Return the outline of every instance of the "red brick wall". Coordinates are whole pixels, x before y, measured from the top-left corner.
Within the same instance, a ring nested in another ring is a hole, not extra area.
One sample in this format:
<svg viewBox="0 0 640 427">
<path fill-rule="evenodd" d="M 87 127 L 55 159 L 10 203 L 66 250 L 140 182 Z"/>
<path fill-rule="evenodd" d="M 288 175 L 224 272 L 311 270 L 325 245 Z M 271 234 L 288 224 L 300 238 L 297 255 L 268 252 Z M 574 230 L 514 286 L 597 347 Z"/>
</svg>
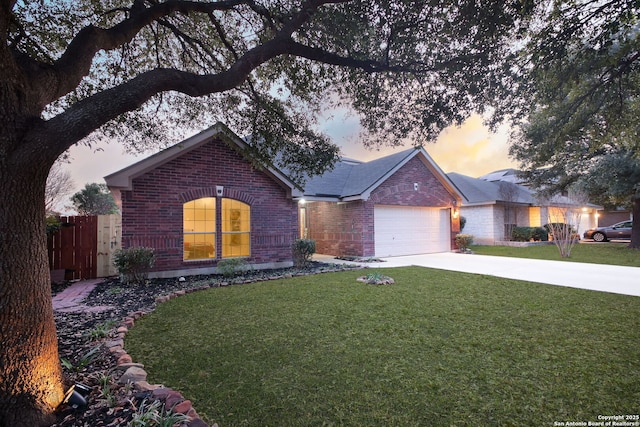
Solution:
<svg viewBox="0 0 640 427">
<path fill-rule="evenodd" d="M 371 193 L 369 200 L 350 202 L 340 204 L 325 202 L 312 202 L 307 205 L 309 221 L 309 238 L 316 240 L 316 248 L 318 253 L 337 255 L 372 256 L 375 254 L 374 206 L 378 204 L 388 205 L 438 207 L 451 207 L 454 198 L 433 174 L 417 155 Z M 414 190 L 414 183 L 418 183 L 418 190 Z M 452 224 L 452 230 L 456 230 L 456 224 Z"/>
<path fill-rule="evenodd" d="M 251 263 L 291 262 L 292 258 L 290 245 L 297 236 L 297 204 L 287 196 L 287 191 L 264 173 L 255 169 L 237 153 L 223 142 L 212 140 L 153 170 L 133 180 L 133 191 L 122 191 L 122 213 L 123 247 L 144 246 L 155 248 L 157 257 L 154 271 L 179 270 L 193 268 L 214 267 L 217 261 L 213 260 L 199 261 L 183 261 L 183 203 L 202 197 L 216 197 L 216 186 L 224 186 L 223 197 L 237 199 L 251 206 Z M 217 247 L 221 248 L 221 236 L 217 235 Z"/>
<path fill-rule="evenodd" d="M 369 201 L 379 204 L 388 205 L 443 207 L 451 206 L 454 198 L 445 188 L 418 156 L 413 158 L 398 171 L 372 192 Z M 414 183 L 418 183 L 418 191 L 414 190 Z"/>
<path fill-rule="evenodd" d="M 371 222 L 364 217 L 363 201 L 357 201 L 337 204 L 333 202 L 311 202 L 306 205 L 309 231 L 308 237 L 316 241 L 316 252 L 321 254 L 361 256 L 364 252 L 364 243 L 366 239 L 364 229 L 369 230 L 367 223 Z"/>
</svg>

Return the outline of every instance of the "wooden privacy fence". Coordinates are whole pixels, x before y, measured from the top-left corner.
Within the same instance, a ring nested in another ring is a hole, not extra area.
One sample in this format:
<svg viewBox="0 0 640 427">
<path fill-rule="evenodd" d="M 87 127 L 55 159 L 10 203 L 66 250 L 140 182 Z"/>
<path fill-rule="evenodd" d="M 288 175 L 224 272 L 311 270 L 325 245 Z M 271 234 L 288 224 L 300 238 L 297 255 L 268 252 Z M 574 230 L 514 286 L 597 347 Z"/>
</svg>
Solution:
<svg viewBox="0 0 640 427">
<path fill-rule="evenodd" d="M 98 216 L 62 216 L 58 218 L 62 226 L 59 231 L 48 238 L 48 246 L 49 264 L 52 271 L 52 281 L 83 279 L 89 279 L 117 275 L 113 262 L 113 254 L 115 250 L 121 248 L 121 215 L 100 215 Z"/>
</svg>

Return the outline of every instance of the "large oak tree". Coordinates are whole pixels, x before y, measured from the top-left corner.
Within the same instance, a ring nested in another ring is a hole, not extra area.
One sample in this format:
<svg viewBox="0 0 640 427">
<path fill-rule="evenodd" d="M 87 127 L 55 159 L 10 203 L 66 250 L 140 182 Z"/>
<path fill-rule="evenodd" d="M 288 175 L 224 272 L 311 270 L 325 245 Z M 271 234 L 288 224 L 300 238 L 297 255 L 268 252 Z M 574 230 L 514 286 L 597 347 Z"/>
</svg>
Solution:
<svg viewBox="0 0 640 427">
<path fill-rule="evenodd" d="M 237 133 L 261 136 L 253 155 L 262 160 L 284 162 L 296 176 L 323 172 L 336 159 L 337 148 L 314 127 L 322 109 L 348 104 L 357 112 L 366 131 L 364 139 L 371 143 L 426 142 L 447 125 L 460 122 L 473 111 L 481 112 L 501 86 L 508 83 L 510 68 L 505 64 L 533 2 L 527 1 L 331 0 L 222 0 L 218 1 L 154 0 L 0 0 L 0 229 L 0 427 L 47 425 L 64 392 L 51 301 L 44 230 L 44 191 L 48 171 L 56 159 L 74 143 L 96 143 L 105 138 L 118 140 L 133 149 L 172 139 L 176 129 L 205 127 L 220 119 Z"/>
<path fill-rule="evenodd" d="M 609 206 L 622 206 L 632 209 L 634 223 L 630 247 L 640 248 L 640 228 L 637 224 L 640 213 L 640 3 L 636 0 L 592 0 L 566 1 L 554 0 L 530 37 L 530 42 L 522 52 L 519 63 L 522 79 L 518 90 L 505 95 L 507 114 L 522 113 L 519 130 L 511 148 L 512 155 L 521 162 L 527 180 L 536 187 L 549 192 L 556 192 L 578 185 L 589 193 L 591 200 Z"/>
</svg>

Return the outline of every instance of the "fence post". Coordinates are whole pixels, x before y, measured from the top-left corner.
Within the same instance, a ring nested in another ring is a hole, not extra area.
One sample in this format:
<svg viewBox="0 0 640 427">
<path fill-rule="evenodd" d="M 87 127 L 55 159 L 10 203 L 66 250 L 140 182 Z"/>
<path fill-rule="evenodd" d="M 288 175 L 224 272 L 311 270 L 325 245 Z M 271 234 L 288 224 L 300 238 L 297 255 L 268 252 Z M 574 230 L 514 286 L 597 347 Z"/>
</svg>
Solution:
<svg viewBox="0 0 640 427">
<path fill-rule="evenodd" d="M 117 249 L 121 249 L 122 245 L 122 235 L 121 231 L 122 223 L 121 216 L 116 213 L 111 215 L 99 215 L 97 227 L 97 277 L 107 277 L 116 275 L 117 272 L 113 264 L 113 254 Z"/>
</svg>

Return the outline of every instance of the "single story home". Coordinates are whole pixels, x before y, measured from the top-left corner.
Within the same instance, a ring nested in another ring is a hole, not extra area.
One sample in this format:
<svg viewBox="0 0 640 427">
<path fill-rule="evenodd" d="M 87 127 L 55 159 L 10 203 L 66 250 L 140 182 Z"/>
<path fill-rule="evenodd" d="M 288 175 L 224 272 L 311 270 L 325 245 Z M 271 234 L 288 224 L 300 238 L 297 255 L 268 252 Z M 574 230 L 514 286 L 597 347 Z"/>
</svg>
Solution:
<svg viewBox="0 0 640 427">
<path fill-rule="evenodd" d="M 329 172 L 311 179 L 305 184 L 304 201 L 300 208 L 301 234 L 316 241 L 317 252 L 326 254 L 371 257 L 395 256 L 450 251 L 453 247 L 453 241 L 460 228 L 458 210 L 463 198 L 462 194 L 422 147 L 409 149 L 368 162 L 343 159 Z"/>
<path fill-rule="evenodd" d="M 298 237 L 315 239 L 318 253 L 367 257 L 451 251 L 455 235 L 459 232 L 459 208 L 463 202 L 463 195 L 452 181 L 435 163 L 423 148 L 413 148 L 369 162 L 342 159 L 331 172 L 310 179 L 303 188 L 291 180 L 285 172 L 268 165 L 258 168 L 249 156 L 246 142 L 220 122 L 205 131 L 106 177 L 106 182 L 122 212 L 122 244 L 123 248 L 141 246 L 155 248 L 157 260 L 150 277 L 168 277 L 191 274 L 208 274 L 216 271 L 217 262 L 227 258 L 246 258 L 253 268 L 277 268 L 292 265 L 291 243 Z"/>
<path fill-rule="evenodd" d="M 292 265 L 291 244 L 298 236 L 298 200 L 302 195 L 302 190 L 280 171 L 272 167 L 257 169 L 246 157 L 246 143 L 223 124 L 219 123 L 206 130 L 143 160 L 104 178 L 122 213 L 122 248 L 142 246 L 154 248 L 156 252 L 156 264 L 149 277 L 173 277 L 181 275 L 206 274 L 214 272 L 218 259 L 245 257 L 257 268 L 278 268 Z"/>
<path fill-rule="evenodd" d="M 456 173 L 447 174 L 450 179 L 464 195 L 465 200 L 460 208 L 460 214 L 467 220 L 462 233 L 474 235 L 474 243 L 492 245 L 509 240 L 513 227 L 539 227 L 551 223 L 571 223 L 579 233 L 598 224 L 598 211 L 603 207 L 588 203 L 578 205 L 568 197 L 559 195 L 546 202 L 537 199 L 534 191 L 521 183 L 515 169 L 504 169 L 475 178 Z"/>
</svg>

